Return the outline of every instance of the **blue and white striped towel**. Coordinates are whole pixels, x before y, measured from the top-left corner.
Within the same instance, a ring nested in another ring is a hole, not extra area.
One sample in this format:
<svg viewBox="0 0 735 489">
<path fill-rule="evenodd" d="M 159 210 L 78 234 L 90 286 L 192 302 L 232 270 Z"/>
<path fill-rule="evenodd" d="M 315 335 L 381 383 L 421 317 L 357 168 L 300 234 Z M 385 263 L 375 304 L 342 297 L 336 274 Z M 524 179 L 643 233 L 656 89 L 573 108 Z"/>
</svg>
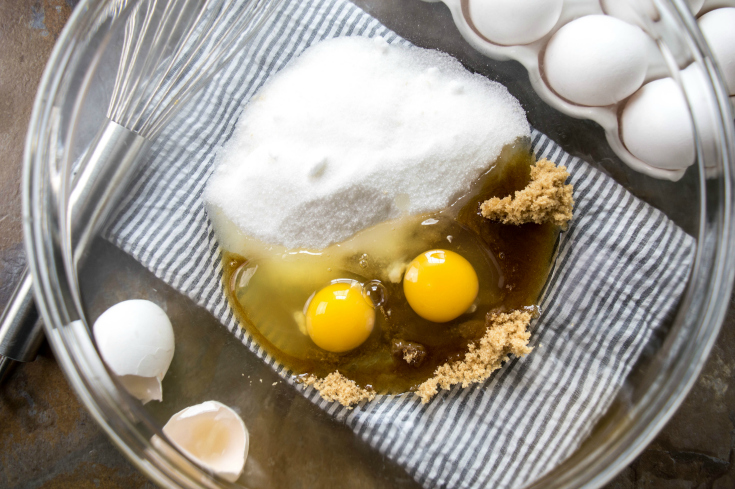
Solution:
<svg viewBox="0 0 735 489">
<path fill-rule="evenodd" d="M 657 210 L 638 200 L 617 183 L 579 159 L 570 157 L 544 135 L 533 131 L 533 146 L 537 155 L 568 167 L 576 201 L 575 216 L 561 239 L 557 262 L 542 302 L 543 315 L 533 323 L 532 346 L 541 346 L 525 359 L 513 359 L 481 386 L 443 391 L 425 406 L 413 395 L 378 398 L 351 411 L 323 401 L 312 388 L 302 391 L 309 399 L 346 424 L 368 444 L 403 466 L 410 475 L 426 487 L 517 487 L 542 475 L 571 455 L 612 401 L 651 335 L 678 303 L 692 263 L 695 241 Z M 145 169 L 136 178 L 124 207 L 107 232 L 107 238 L 168 283 L 210 311 L 246 346 L 286 378 L 289 372 L 268 356 L 237 323 L 222 293 L 220 251 L 200 197 L 212 169 L 216 148 L 229 139 L 245 104 L 269 77 L 314 42 L 337 36 L 382 36 L 390 43 L 407 43 L 347 0 L 285 1 L 266 27 L 163 132 L 151 150 Z"/>
</svg>

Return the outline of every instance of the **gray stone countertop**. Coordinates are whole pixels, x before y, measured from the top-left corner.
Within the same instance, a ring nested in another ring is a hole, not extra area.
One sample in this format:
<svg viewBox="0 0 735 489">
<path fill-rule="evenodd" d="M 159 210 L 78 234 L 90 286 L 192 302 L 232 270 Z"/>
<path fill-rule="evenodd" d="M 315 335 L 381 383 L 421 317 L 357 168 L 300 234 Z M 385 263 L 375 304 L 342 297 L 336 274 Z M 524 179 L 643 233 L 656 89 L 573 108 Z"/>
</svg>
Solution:
<svg viewBox="0 0 735 489">
<path fill-rule="evenodd" d="M 48 348 L 44 346 L 36 361 L 18 366 L 0 388 L 0 488 L 146 488 L 154 487 L 119 454 L 75 397 Z M 734 488 L 735 483 L 735 304 L 732 300 L 722 331 L 703 372 L 682 406 L 648 448 L 607 487 L 611 488 Z M 22 241 L 20 183 L 24 138 L 37 85 L 54 42 L 73 9 L 72 0 L 4 0 L 0 4 L 0 152 L 4 157 L 0 160 L 0 308 L 6 304 L 25 263 Z M 378 17 L 392 7 L 389 0 L 356 2 Z M 433 21 L 445 30 L 452 23 L 442 5 L 431 5 Z"/>
</svg>

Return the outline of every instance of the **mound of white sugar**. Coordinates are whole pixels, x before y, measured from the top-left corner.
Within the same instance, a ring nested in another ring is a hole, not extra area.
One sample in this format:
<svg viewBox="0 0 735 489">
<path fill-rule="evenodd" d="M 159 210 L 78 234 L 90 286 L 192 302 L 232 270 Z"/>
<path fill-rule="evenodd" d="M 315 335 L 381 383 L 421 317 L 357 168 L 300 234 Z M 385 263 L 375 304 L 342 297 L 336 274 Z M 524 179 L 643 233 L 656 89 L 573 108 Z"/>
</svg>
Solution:
<svg viewBox="0 0 735 489">
<path fill-rule="evenodd" d="M 406 212 L 413 214 L 442 209 L 468 190 L 472 181 L 488 170 L 505 146 L 531 133 L 523 109 L 502 85 L 465 70 L 458 61 L 443 53 L 414 47 L 389 46 L 382 38 L 342 37 L 314 45 L 268 81 L 246 107 L 229 142 L 218 152 L 216 169 L 209 181 L 204 196 L 209 206 L 218 206 L 245 234 L 271 244 L 318 249 L 346 239 L 358 231 Z"/>
</svg>

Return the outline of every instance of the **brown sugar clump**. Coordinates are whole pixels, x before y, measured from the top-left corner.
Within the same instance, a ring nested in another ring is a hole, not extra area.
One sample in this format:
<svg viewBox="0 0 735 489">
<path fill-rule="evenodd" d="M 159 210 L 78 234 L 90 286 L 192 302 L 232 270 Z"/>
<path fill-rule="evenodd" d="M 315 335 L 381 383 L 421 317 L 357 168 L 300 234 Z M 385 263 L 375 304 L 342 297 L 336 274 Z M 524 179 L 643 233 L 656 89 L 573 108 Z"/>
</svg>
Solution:
<svg viewBox="0 0 735 489">
<path fill-rule="evenodd" d="M 531 334 L 526 330 L 531 320 L 531 313 L 523 311 L 514 311 L 509 313 L 488 314 L 486 318 L 487 331 L 480 341 L 479 347 L 474 343 L 469 345 L 469 349 L 463 361 L 452 362 L 442 365 L 435 371 L 434 376 L 421 384 L 416 392 L 421 399 L 422 404 L 427 403 L 432 397 L 438 393 L 438 388 L 449 390 L 453 385 L 461 384 L 464 389 L 471 384 L 483 382 L 508 359 L 510 354 L 523 357 L 533 349 L 527 346 Z"/>
<path fill-rule="evenodd" d="M 397 339 L 392 339 L 391 351 L 393 356 L 401 359 L 411 366 L 417 367 L 422 364 L 427 355 L 426 347 L 418 343 Z"/>
<path fill-rule="evenodd" d="M 489 219 L 498 220 L 505 224 L 517 225 L 530 222 L 537 223 L 551 222 L 565 229 L 568 222 L 572 217 L 573 201 L 573 186 L 569 184 L 565 185 L 565 181 L 569 176 L 565 166 L 558 167 L 546 159 L 542 159 L 531 167 L 531 179 L 528 185 L 522 190 L 516 191 L 514 197 L 509 196 L 502 199 L 494 197 L 483 202 L 480 207 L 482 216 Z"/>
<path fill-rule="evenodd" d="M 302 380 L 303 385 L 312 386 L 319 391 L 322 398 L 327 401 L 331 402 L 336 401 L 349 409 L 354 405 L 365 399 L 369 401 L 375 398 L 375 392 L 367 390 L 360 387 L 353 381 L 345 377 L 337 371 L 335 371 L 324 378 L 320 379 L 313 375 L 308 376 Z"/>
<path fill-rule="evenodd" d="M 419 352 L 415 350 L 406 350 L 403 356 L 404 361 L 405 361 L 409 364 L 413 364 L 418 360 Z"/>
</svg>

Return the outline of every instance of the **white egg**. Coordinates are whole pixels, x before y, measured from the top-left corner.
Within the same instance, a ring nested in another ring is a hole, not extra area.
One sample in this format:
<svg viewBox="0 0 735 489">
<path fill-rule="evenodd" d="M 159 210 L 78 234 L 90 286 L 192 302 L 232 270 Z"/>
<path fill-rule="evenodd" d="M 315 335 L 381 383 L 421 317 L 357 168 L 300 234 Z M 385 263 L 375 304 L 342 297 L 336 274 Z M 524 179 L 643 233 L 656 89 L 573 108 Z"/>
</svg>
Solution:
<svg viewBox="0 0 735 489">
<path fill-rule="evenodd" d="M 167 315 L 158 305 L 146 300 L 129 300 L 118 303 L 107 310 L 94 322 L 93 332 L 101 357 L 132 395 L 145 403 L 151 400 L 162 401 L 162 388 L 161 383 L 171 363 L 174 352 L 174 335 L 171 323 Z"/>
<path fill-rule="evenodd" d="M 644 80 L 648 63 L 647 50 L 648 37 L 641 29 L 613 17 L 602 15 L 590 15 L 575 20 L 567 24 L 554 34 L 547 46 L 544 58 L 543 71 L 550 86 L 557 94 L 574 103 L 591 106 L 601 106 L 613 104 L 634 93 L 640 86 Z"/>
<path fill-rule="evenodd" d="M 563 0 L 469 0 L 469 14 L 476 29 L 486 38 L 492 42 L 503 45 L 526 44 L 534 42 L 549 33 L 559 19 L 563 4 Z"/>
<path fill-rule="evenodd" d="M 704 13 L 718 8 L 727 7 L 735 7 L 735 0 L 704 0 L 703 5 L 699 12 Z"/>
<path fill-rule="evenodd" d="M 627 101 L 621 116 L 621 137 L 628 150 L 639 159 L 655 167 L 666 169 L 683 169 L 694 163 L 695 151 L 694 129 L 686 100 L 680 88 L 672 78 L 664 78 L 646 84 Z"/>
<path fill-rule="evenodd" d="M 217 401 L 208 401 L 187 408 L 172 416 L 163 428 L 163 433 L 185 454 L 200 465 L 211 470 L 224 479 L 233 482 L 238 479 L 243 470 L 249 447 L 249 434 L 243 421 L 237 413 L 227 406 Z M 162 444 L 154 436 L 153 443 L 161 449 Z"/>
<path fill-rule="evenodd" d="M 651 19 L 656 19 L 660 17 L 657 9 L 652 0 L 639 0 L 633 3 L 628 1 L 612 0 L 600 0 L 601 7 L 606 14 L 615 17 L 633 25 L 644 26 L 645 24 L 644 18 Z"/>
<path fill-rule="evenodd" d="M 718 121 L 719 117 L 718 104 L 708 89 L 710 82 L 709 77 L 705 70 L 699 67 L 695 62 L 681 72 L 681 81 L 686 91 L 690 109 L 699 141 L 705 154 L 714 147 L 719 145 Z M 712 158 L 705 158 L 705 163 L 715 164 Z"/>
<path fill-rule="evenodd" d="M 717 62 L 730 94 L 735 96 L 735 8 L 721 8 L 704 14 L 698 21 L 699 26 Z"/>
<path fill-rule="evenodd" d="M 692 14 L 696 16 L 702 8 L 705 2 L 705 0 L 685 0 L 688 5 Z"/>
</svg>

